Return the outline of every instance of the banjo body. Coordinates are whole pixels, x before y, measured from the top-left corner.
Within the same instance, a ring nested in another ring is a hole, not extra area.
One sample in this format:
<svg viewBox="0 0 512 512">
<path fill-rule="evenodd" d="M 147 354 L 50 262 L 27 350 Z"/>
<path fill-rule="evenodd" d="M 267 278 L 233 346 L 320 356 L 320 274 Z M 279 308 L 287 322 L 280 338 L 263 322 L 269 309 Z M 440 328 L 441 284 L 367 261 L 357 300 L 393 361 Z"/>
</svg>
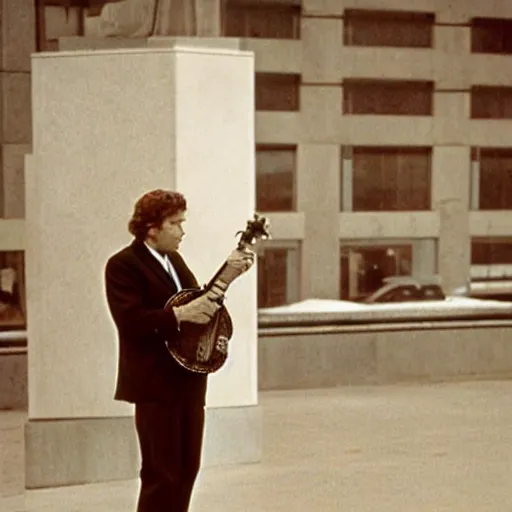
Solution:
<svg viewBox="0 0 512 512">
<path fill-rule="evenodd" d="M 180 325 L 179 335 L 170 341 L 165 342 L 169 352 L 180 365 L 193 372 L 206 374 L 215 372 L 223 366 L 228 356 L 228 346 L 233 333 L 233 323 L 230 315 L 226 307 L 221 299 L 221 306 L 207 324 L 198 324 L 183 321 Z M 225 291 L 230 284 L 238 277 L 229 267 L 227 260 L 215 274 L 207 285 L 200 289 L 188 289 L 182 290 L 171 297 L 164 306 L 164 310 L 171 311 L 173 307 L 182 306 L 198 298 L 222 282 L 221 288 Z M 236 249 L 242 251 L 247 247 L 254 244 L 259 238 L 270 238 L 267 219 L 254 214 L 254 219 L 248 221 L 245 231 L 240 231 L 241 237 Z"/>
<path fill-rule="evenodd" d="M 197 324 L 186 322 L 181 322 L 179 335 L 173 343 L 166 342 L 167 348 L 176 361 L 189 370 L 198 373 L 212 373 L 223 367 L 228 355 L 228 345 L 233 333 L 233 326 L 231 317 L 226 307 L 223 304 L 207 324 Z M 179 292 L 169 299 L 165 306 L 166 310 L 183 305 L 203 295 L 206 290 L 196 289 L 187 289 Z"/>
</svg>

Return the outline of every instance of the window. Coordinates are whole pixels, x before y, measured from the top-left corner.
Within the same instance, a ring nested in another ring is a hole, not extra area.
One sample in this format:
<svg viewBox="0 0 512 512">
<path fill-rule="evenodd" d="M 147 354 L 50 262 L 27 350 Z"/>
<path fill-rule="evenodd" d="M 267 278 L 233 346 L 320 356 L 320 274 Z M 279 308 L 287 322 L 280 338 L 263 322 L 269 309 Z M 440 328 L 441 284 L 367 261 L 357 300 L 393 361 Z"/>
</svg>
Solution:
<svg viewBox="0 0 512 512">
<path fill-rule="evenodd" d="M 349 241 L 342 242 L 340 248 L 340 299 L 356 301 L 366 300 L 379 289 L 381 290 L 380 298 L 374 295 L 375 302 L 390 301 L 393 297 L 386 297 L 384 286 L 395 284 L 395 292 L 401 290 L 395 299 L 405 300 L 407 293 L 401 293 L 408 288 L 407 284 L 411 279 L 415 281 L 414 289 L 419 283 L 422 288 L 420 294 L 416 292 L 409 298 L 416 298 L 421 295 L 423 300 L 427 298 L 431 299 L 439 297 L 442 292 L 437 283 L 436 271 L 437 267 L 437 245 L 435 239 L 376 239 L 366 243 L 362 241 L 353 242 Z M 388 278 L 397 278 L 390 282 Z"/>
<path fill-rule="evenodd" d="M 350 46 L 410 47 L 432 47 L 433 35 L 433 27 L 435 20 L 434 14 L 397 11 L 382 11 L 346 9 L 344 19 L 344 44 Z"/>
<path fill-rule="evenodd" d="M 361 245 L 346 245 L 341 247 L 340 274 L 340 299 L 358 301 L 364 299 L 383 286 L 385 278 L 393 276 L 410 276 L 412 272 L 412 244 L 388 244 L 382 244 L 365 246 Z"/>
<path fill-rule="evenodd" d="M 512 280 L 512 237 L 476 237 L 472 239 L 471 250 L 471 278 L 475 281 L 483 281 Z M 510 291 L 509 289 L 508 300 L 511 300 Z"/>
<path fill-rule="evenodd" d="M 344 148 L 342 162 L 342 211 L 410 211 L 429 210 L 431 199 L 431 148 L 399 147 L 355 147 L 351 148 Z"/>
<path fill-rule="evenodd" d="M 258 257 L 258 308 L 274 307 L 299 301 L 299 278 L 300 274 L 299 251 L 299 247 L 298 243 L 294 242 L 289 243 L 281 242 L 277 245 L 271 242 L 259 244 L 257 249 Z"/>
<path fill-rule="evenodd" d="M 500 54 L 512 54 L 512 19 L 473 18 L 471 25 L 472 52 L 477 53 Z"/>
<path fill-rule="evenodd" d="M 477 152 L 478 172 L 476 178 L 478 181 L 478 207 L 482 210 L 499 210 L 512 209 L 512 149 L 488 149 L 482 148 Z"/>
<path fill-rule="evenodd" d="M 255 107 L 257 111 L 299 111 L 299 105 L 300 75 L 296 74 L 266 73 L 255 73 Z"/>
<path fill-rule="evenodd" d="M 271 211 L 275 212 L 284 211 L 294 211 L 296 208 L 296 195 L 295 191 L 296 173 L 296 146 L 290 145 L 256 145 L 256 206 L 258 211 Z"/>
<path fill-rule="evenodd" d="M 512 87 L 500 87 L 474 86 L 471 90 L 471 117 L 475 119 L 512 119 Z"/>
<path fill-rule="evenodd" d="M 263 3 L 257 0 L 250 1 L 236 0 L 226 0 L 224 6 L 224 36 L 229 37 L 253 38 L 288 39 L 300 39 L 300 25 L 301 7 L 294 2 L 287 2 Z"/>
<path fill-rule="evenodd" d="M 476 237 L 472 239 L 471 250 L 471 282 L 468 295 L 474 298 L 495 300 L 512 301 L 512 237 Z"/>
<path fill-rule="evenodd" d="M 507 264 L 512 264 L 512 238 L 494 237 L 476 237 L 472 240 L 471 263 L 474 265 L 479 265 L 498 264 L 502 265 Z"/>
<path fill-rule="evenodd" d="M 345 80 L 343 87 L 343 98 L 344 114 L 398 115 L 423 116 L 431 116 L 433 107 L 433 82 L 411 81 L 365 80 Z"/>
<path fill-rule="evenodd" d="M 25 292 L 24 263 L 24 253 L 20 251 L 6 251 L 0 253 L 0 330 L 4 330 L 25 328 L 26 309 Z"/>
</svg>

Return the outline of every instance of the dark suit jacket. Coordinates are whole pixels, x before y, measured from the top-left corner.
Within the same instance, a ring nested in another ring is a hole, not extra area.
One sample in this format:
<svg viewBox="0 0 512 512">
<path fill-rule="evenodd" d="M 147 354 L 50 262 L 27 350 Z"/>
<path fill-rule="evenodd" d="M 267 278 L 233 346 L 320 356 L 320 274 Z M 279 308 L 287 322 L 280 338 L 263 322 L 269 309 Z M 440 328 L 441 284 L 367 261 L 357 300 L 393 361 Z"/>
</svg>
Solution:
<svg viewBox="0 0 512 512">
<path fill-rule="evenodd" d="M 164 340 L 169 340 L 178 335 L 176 320 L 172 313 L 164 311 L 163 307 L 169 298 L 177 291 L 175 283 L 162 266 L 149 251 L 143 242 L 134 241 L 132 244 L 119 251 L 108 260 L 105 271 L 105 278 L 107 301 L 118 332 L 119 342 L 118 372 L 115 399 L 131 402 L 173 402 L 183 398 L 204 404 L 207 379 L 205 375 L 197 374 L 185 369 L 176 362 L 167 350 Z M 194 276 L 180 255 L 176 252 L 168 255 L 177 273 L 183 288 L 197 288 L 198 284 Z"/>
</svg>

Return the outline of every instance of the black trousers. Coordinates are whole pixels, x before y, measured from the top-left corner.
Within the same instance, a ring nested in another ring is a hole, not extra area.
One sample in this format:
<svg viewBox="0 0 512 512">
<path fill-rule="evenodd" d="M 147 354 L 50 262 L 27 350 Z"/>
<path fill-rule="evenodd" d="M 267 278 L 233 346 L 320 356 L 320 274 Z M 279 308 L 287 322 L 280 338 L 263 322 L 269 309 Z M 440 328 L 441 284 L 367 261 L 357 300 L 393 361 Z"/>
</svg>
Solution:
<svg viewBox="0 0 512 512">
<path fill-rule="evenodd" d="M 204 422 L 204 405 L 186 403 L 183 399 L 179 404 L 153 403 L 136 403 L 135 408 L 135 420 L 142 458 L 142 465 L 140 473 L 141 484 L 137 512 L 187 512 L 194 484 L 200 467 Z"/>
</svg>

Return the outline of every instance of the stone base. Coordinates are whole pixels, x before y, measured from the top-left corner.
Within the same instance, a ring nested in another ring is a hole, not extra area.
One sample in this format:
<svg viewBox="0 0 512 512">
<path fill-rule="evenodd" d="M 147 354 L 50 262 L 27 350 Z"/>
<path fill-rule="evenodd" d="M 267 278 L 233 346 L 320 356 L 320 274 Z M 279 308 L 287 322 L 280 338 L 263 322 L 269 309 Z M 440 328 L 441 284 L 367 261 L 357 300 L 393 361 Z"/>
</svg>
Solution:
<svg viewBox="0 0 512 512">
<path fill-rule="evenodd" d="M 129 417 L 113 418 L 28 421 L 26 425 L 26 485 L 27 489 L 72 485 L 115 480 L 122 480 L 138 478 L 140 459 L 133 418 Z M 261 455 L 261 420 L 259 406 L 248 407 L 207 409 L 203 461 L 203 467 L 222 464 L 259 462 Z"/>
</svg>

